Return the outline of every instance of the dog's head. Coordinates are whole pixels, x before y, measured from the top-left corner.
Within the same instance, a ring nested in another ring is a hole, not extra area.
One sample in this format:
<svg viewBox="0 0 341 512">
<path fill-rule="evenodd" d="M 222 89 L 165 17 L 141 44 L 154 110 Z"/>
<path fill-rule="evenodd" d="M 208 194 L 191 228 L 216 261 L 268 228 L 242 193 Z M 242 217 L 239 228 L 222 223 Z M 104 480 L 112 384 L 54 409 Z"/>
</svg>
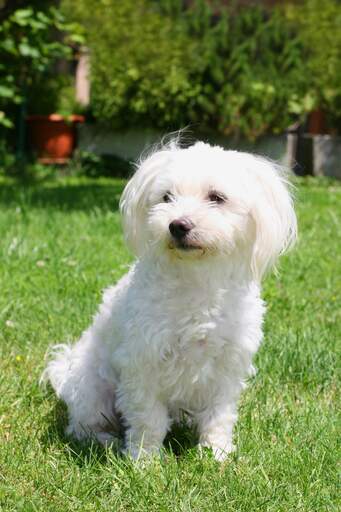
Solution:
<svg viewBox="0 0 341 512">
<path fill-rule="evenodd" d="M 179 148 L 174 142 L 147 157 L 139 166 L 136 172 L 125 188 L 121 201 L 121 208 L 126 239 L 131 249 L 139 256 L 151 251 L 157 254 L 168 255 L 175 260 L 208 258 L 217 254 L 227 258 L 240 258 L 246 261 L 255 278 L 260 279 L 266 270 L 273 265 L 278 256 L 293 243 L 296 237 L 296 218 L 287 182 L 283 173 L 274 163 L 255 155 L 234 151 L 228 151 L 199 142 L 188 148 Z"/>
</svg>

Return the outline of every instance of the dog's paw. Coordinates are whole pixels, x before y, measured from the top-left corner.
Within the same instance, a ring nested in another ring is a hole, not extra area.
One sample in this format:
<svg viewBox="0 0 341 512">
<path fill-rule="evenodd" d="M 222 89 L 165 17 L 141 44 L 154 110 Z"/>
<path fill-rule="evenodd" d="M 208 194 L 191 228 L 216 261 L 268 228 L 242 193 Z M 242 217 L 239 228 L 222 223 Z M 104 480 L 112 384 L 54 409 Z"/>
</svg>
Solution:
<svg viewBox="0 0 341 512">
<path fill-rule="evenodd" d="M 144 465 L 147 465 L 160 456 L 161 453 L 159 448 L 153 447 L 148 448 L 135 445 L 130 445 L 122 450 L 122 455 L 131 458 L 131 459 Z"/>
<path fill-rule="evenodd" d="M 112 434 L 104 431 L 102 432 L 96 432 L 95 435 L 96 440 L 103 446 L 106 448 L 112 447 L 112 446 L 117 444 L 117 438 Z"/>
<path fill-rule="evenodd" d="M 215 459 L 219 462 L 224 462 L 230 454 L 234 452 L 236 448 L 235 447 L 231 442 L 223 447 L 217 445 L 213 445 L 208 443 L 200 443 L 198 446 L 199 452 L 202 457 L 203 453 L 203 449 L 210 449 L 212 452 Z"/>
</svg>

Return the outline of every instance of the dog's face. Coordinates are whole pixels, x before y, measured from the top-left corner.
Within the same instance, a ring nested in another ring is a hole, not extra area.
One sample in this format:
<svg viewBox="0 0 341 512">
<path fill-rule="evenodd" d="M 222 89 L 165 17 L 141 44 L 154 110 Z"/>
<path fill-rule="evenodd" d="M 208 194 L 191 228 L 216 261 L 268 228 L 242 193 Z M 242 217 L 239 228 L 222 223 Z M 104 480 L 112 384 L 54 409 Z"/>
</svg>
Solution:
<svg viewBox="0 0 341 512">
<path fill-rule="evenodd" d="M 162 173 L 156 176 L 148 191 L 148 208 L 146 228 L 146 235 L 150 244 L 158 247 L 160 251 L 170 251 L 175 257 L 184 258 L 200 258 L 216 252 L 230 254 L 245 233 L 247 221 L 247 206 L 243 200 L 239 189 L 239 180 L 230 180 L 229 184 L 225 175 L 221 173 L 213 159 L 203 158 L 196 160 L 193 149 L 176 153 L 165 167 Z"/>
<path fill-rule="evenodd" d="M 248 260 L 253 273 L 259 278 L 278 255 L 296 236 L 296 220 L 291 199 L 284 180 L 272 163 L 254 155 L 225 150 L 202 143 L 198 143 L 186 149 L 170 146 L 153 154 L 142 163 L 124 191 L 121 204 L 127 241 L 138 256 L 152 250 L 154 254 L 170 255 L 175 260 L 207 258 L 214 254 L 229 258 L 233 255 Z"/>
</svg>

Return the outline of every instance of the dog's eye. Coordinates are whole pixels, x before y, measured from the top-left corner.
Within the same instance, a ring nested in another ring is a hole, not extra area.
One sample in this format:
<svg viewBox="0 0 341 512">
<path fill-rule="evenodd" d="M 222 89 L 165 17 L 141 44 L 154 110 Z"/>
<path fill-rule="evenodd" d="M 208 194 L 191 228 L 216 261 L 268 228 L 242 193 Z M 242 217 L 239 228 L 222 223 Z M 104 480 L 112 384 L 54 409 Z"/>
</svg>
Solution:
<svg viewBox="0 0 341 512">
<path fill-rule="evenodd" d="M 221 204 L 225 202 L 226 202 L 227 199 L 225 195 L 221 193 L 214 191 L 213 191 L 209 193 L 208 197 L 209 201 L 217 204 Z"/>
<path fill-rule="evenodd" d="M 171 201 L 173 197 L 173 196 L 170 192 L 166 192 L 168 193 L 165 193 L 162 199 L 163 199 L 163 202 L 167 203 Z"/>
</svg>

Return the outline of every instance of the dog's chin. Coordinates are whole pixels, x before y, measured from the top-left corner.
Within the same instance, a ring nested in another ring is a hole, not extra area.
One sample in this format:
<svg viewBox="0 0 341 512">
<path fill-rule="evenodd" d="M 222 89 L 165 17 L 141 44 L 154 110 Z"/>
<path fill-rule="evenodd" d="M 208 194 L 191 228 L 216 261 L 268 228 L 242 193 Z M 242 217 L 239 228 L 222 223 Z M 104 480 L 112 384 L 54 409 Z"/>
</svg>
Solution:
<svg viewBox="0 0 341 512">
<path fill-rule="evenodd" d="M 189 241 L 184 240 L 182 241 L 170 240 L 168 244 L 168 249 L 172 254 L 181 259 L 185 258 L 195 258 L 202 257 L 206 251 L 204 247 L 200 244 Z"/>
</svg>

